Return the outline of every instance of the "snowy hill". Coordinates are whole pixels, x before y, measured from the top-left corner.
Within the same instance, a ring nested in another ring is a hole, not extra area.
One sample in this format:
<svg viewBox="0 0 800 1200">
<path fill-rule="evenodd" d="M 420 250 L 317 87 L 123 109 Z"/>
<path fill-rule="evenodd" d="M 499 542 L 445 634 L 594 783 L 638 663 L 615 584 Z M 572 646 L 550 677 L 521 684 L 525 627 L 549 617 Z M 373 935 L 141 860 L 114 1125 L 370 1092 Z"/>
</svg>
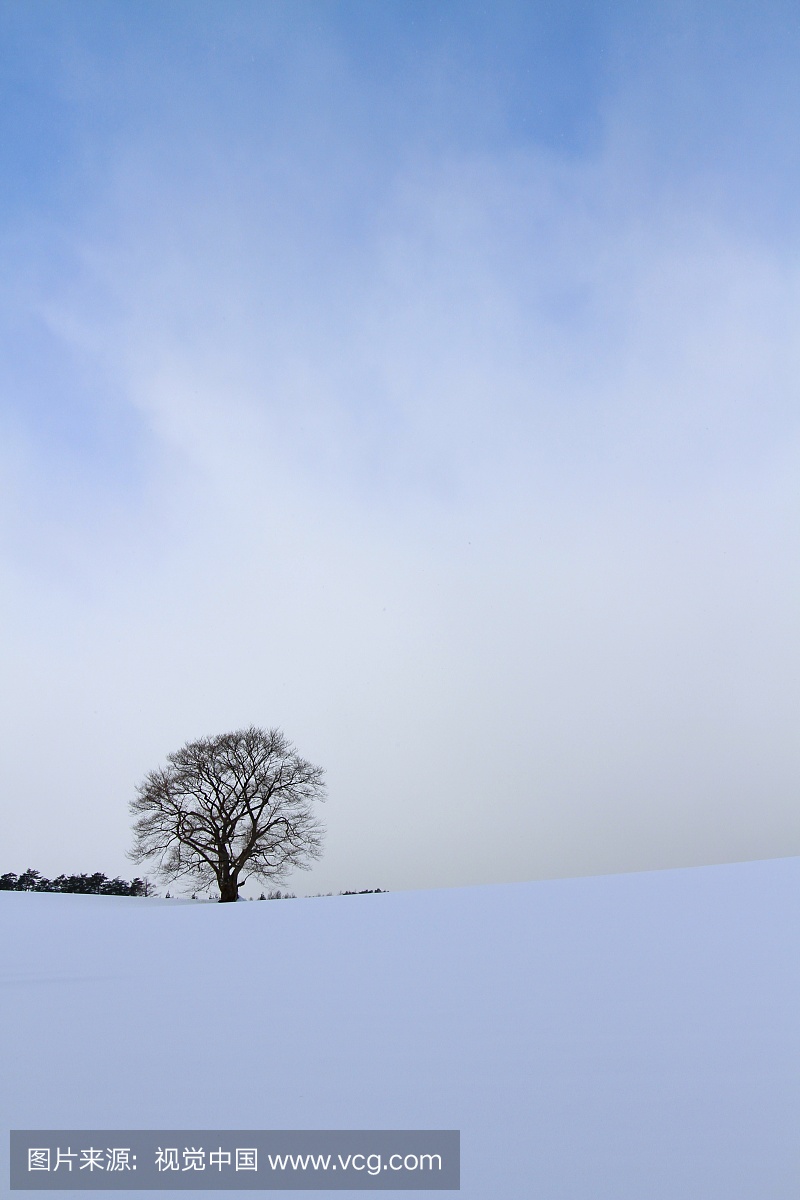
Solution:
<svg viewBox="0 0 800 1200">
<path fill-rule="evenodd" d="M 461 1130 L 461 1194 L 473 1200 L 779 1200 L 800 1195 L 800 859 L 787 859 L 697 869 L 503 886 L 227 905 L 156 903 L 152 900 L 2 892 L 2 1187 L 6 1187 L 9 1128 L 317 1129 L 428 1128 Z"/>
</svg>

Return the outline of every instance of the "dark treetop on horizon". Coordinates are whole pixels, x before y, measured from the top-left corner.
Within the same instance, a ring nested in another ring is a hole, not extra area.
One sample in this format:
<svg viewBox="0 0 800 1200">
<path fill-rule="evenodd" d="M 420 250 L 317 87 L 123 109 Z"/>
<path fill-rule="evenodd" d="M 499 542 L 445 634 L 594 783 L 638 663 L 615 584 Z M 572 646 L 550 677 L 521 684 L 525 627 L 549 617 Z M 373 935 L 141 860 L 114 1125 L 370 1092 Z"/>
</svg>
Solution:
<svg viewBox="0 0 800 1200">
<path fill-rule="evenodd" d="M 61 875 L 51 880 L 33 868 L 29 868 L 19 876 L 12 872 L 5 873 L 0 878 L 0 891 L 22 891 L 140 897 L 152 895 L 153 889 L 148 880 L 137 878 L 129 882 L 120 878 L 108 879 L 104 873 Z"/>
</svg>

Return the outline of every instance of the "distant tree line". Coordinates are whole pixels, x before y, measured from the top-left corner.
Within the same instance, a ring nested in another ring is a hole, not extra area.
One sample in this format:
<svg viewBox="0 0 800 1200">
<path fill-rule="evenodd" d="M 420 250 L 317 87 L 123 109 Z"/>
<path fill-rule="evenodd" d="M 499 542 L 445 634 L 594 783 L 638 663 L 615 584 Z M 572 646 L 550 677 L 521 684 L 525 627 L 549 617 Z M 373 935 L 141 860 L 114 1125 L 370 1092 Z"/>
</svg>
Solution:
<svg viewBox="0 0 800 1200">
<path fill-rule="evenodd" d="M 117 877 L 109 880 L 104 873 L 63 875 L 51 880 L 43 876 L 37 871 L 30 868 L 20 875 L 7 873 L 0 876 L 0 890 L 128 896 L 139 897 L 153 895 L 153 887 L 148 881 L 137 877 L 130 882 Z"/>
<path fill-rule="evenodd" d="M 52 880 L 45 877 L 38 871 L 30 868 L 21 874 L 7 873 L 0 876 L 0 891 L 17 891 L 146 897 L 155 895 L 153 884 L 139 877 L 129 882 L 118 877 L 109 880 L 104 873 L 61 875 Z M 258 899 L 280 899 L 297 898 L 294 892 L 273 890 L 266 895 L 262 892 Z M 339 895 L 379 894 L 385 890 L 380 888 L 342 891 Z M 322 894 L 329 896 L 334 893 Z"/>
<path fill-rule="evenodd" d="M 373 888 L 365 888 L 367 889 L 352 890 L 348 889 L 337 893 L 330 892 L 326 893 L 316 893 L 312 898 L 326 898 L 331 897 L 335 894 L 341 896 L 361 895 L 370 894 L 386 894 L 389 889 Z M 267 899 L 280 898 L 280 894 L 271 893 L 266 897 Z M 288 898 L 290 894 L 284 892 L 284 898 Z M 259 899 L 264 898 L 263 895 Z"/>
<path fill-rule="evenodd" d="M 352 890 L 346 890 L 339 893 L 341 895 L 352 895 L 375 894 L 383 894 L 387 889 L 375 888 L 366 888 L 368 889 Z"/>
</svg>

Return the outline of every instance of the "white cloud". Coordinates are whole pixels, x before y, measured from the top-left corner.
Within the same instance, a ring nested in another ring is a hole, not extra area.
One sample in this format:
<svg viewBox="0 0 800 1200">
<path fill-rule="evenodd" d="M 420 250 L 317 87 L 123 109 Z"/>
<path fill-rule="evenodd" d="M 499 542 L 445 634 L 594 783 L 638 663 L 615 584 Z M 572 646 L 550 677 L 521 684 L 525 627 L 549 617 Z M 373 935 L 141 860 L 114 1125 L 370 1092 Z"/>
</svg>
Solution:
<svg viewBox="0 0 800 1200">
<path fill-rule="evenodd" d="M 211 192 L 131 155 L 74 241 L 75 277 L 43 278 L 39 304 L 48 326 L 135 414 L 143 458 L 135 487 L 119 498 L 86 462 L 84 473 L 51 492 L 30 431 L 24 480 L 43 489 L 5 553 L 13 578 L 5 604 L 17 637 L 6 648 L 5 777 L 12 796 L 7 869 L 124 869 L 127 799 L 140 776 L 185 739 L 246 723 L 281 724 L 304 752 L 330 769 L 330 852 L 308 886 L 415 886 L 659 866 L 798 852 L 796 730 L 798 572 L 790 556 L 798 525 L 796 376 L 797 274 L 766 246 L 749 243 L 676 196 L 643 199 L 610 149 L 606 158 L 580 164 L 538 155 L 409 162 L 380 202 L 333 237 L 334 216 L 293 207 L 294 192 L 239 165 L 234 183 Z"/>
</svg>

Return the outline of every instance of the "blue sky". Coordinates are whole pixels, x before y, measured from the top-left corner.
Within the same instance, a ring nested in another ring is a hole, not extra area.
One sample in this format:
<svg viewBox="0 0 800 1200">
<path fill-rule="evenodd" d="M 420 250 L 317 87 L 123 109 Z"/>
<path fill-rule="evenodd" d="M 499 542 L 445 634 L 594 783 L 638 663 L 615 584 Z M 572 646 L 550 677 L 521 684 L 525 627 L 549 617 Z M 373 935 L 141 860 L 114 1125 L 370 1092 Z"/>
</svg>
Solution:
<svg viewBox="0 0 800 1200">
<path fill-rule="evenodd" d="M 330 773 L 330 852 L 308 886 L 410 886 L 664 866 L 797 852 L 798 564 L 798 152 L 800 15 L 789 5 L 253 4 L 0 5 L 0 349 L 0 421 L 5 508 L 0 530 L 6 643 L 5 775 L 13 797 L 8 869 L 123 870 L 128 798 L 141 776 L 186 739 L 248 724 L 278 725 Z"/>
</svg>

